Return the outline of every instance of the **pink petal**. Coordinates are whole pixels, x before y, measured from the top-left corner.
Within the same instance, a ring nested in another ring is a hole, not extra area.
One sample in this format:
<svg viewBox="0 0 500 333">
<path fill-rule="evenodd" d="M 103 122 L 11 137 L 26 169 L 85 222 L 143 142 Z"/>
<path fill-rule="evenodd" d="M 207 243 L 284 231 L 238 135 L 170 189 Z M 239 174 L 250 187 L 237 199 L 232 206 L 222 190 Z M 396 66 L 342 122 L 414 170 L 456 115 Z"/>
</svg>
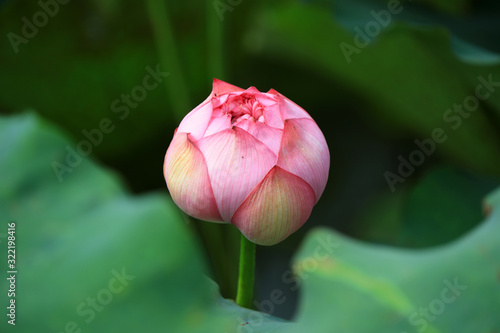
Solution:
<svg viewBox="0 0 500 333">
<path fill-rule="evenodd" d="M 206 161 L 215 199 L 221 215 L 225 222 L 229 222 L 233 214 L 246 197 L 276 163 L 276 155 L 262 143 L 245 131 L 237 127 L 232 128 L 204 138 L 199 141 L 198 145 Z"/>
<path fill-rule="evenodd" d="M 265 108 L 264 109 L 263 113 L 265 121 L 266 124 L 272 127 L 280 129 L 283 129 L 284 125 L 284 118 L 283 120 L 282 115 L 280 112 L 280 106 L 277 102 L 275 105 L 269 106 Z"/>
<path fill-rule="evenodd" d="M 243 89 L 238 87 L 218 79 L 214 78 L 213 83 L 213 88 L 212 93 L 216 96 L 232 92 L 243 91 L 245 90 Z"/>
<path fill-rule="evenodd" d="M 315 195 L 311 187 L 302 179 L 276 166 L 270 171 L 262 181 L 250 194 L 238 209 L 234 215 L 231 222 L 234 225 L 244 234 L 246 238 L 255 243 L 261 245 L 273 245 L 280 242 L 296 231 L 306 222 L 310 215 L 316 199 Z"/>
<path fill-rule="evenodd" d="M 252 87 L 254 86 L 250 87 L 244 91 L 252 94 L 260 94 L 260 91 L 254 87 Z"/>
<path fill-rule="evenodd" d="M 277 156 L 279 152 L 283 133 L 283 130 L 268 126 L 267 123 L 263 123 L 259 121 L 247 120 L 243 120 L 236 125 L 249 133 L 255 138 L 261 142 L 265 145 Z"/>
<path fill-rule="evenodd" d="M 224 130 L 229 129 L 232 127 L 231 120 L 231 116 L 230 114 L 226 114 L 224 115 L 220 115 L 222 116 L 212 118 L 208 127 L 205 133 L 205 136 L 209 136 L 216 133 Z"/>
<path fill-rule="evenodd" d="M 185 133 L 177 133 L 174 137 L 167 151 L 164 164 L 164 173 L 168 188 L 174 202 L 187 214 L 199 219 L 211 221 L 223 221 L 218 210 L 210 183 L 207 169 L 204 158 L 198 148 L 192 142 L 189 135 Z"/>
<path fill-rule="evenodd" d="M 214 97 L 211 102 L 212 102 L 212 106 L 214 110 L 226 102 L 229 97 L 233 95 L 233 93 L 228 93 L 230 94 L 226 94 L 215 96 Z"/>
<path fill-rule="evenodd" d="M 269 94 L 278 95 L 279 93 L 274 89 L 270 89 L 267 93 Z"/>
<path fill-rule="evenodd" d="M 178 132 L 189 133 L 195 140 L 199 140 L 204 134 L 209 124 L 210 120 L 212 116 L 212 106 L 211 102 L 212 96 L 211 94 L 204 102 L 199 105 L 185 116 L 181 122 L 178 128 Z"/>
<path fill-rule="evenodd" d="M 279 97 L 279 105 L 283 120 L 299 118 L 305 118 L 312 119 L 312 118 L 306 111 L 286 97 L 280 94 Z"/>
<path fill-rule="evenodd" d="M 328 147 L 325 139 L 321 131 L 315 122 L 310 119 L 289 119 L 285 121 L 283 137 L 277 165 L 290 172 L 300 177 L 308 183 L 313 188 L 317 202 L 323 192 L 327 182 L 330 163 L 330 157 Z"/>
<path fill-rule="evenodd" d="M 266 107 L 267 107 L 275 105 L 277 106 L 278 104 L 278 100 L 277 96 L 270 95 L 270 94 L 263 93 L 259 93 L 255 95 L 255 97 L 259 102 L 261 104 Z"/>
</svg>

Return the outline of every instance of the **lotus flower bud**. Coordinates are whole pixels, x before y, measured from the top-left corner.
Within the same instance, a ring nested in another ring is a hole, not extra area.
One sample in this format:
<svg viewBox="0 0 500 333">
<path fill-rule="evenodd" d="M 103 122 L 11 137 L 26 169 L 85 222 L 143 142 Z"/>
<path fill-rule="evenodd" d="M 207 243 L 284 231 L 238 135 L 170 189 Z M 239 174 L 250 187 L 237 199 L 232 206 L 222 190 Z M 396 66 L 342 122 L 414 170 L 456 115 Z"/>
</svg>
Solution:
<svg viewBox="0 0 500 333">
<path fill-rule="evenodd" d="M 174 201 L 185 213 L 199 219 L 233 224 L 252 242 L 262 245 L 272 245 L 280 242 L 300 228 L 310 216 L 313 206 L 317 203 L 325 188 L 329 172 L 330 156 L 326 141 L 319 127 L 306 111 L 273 89 L 264 94 L 252 86 L 245 90 L 214 78 L 212 94 L 185 117 L 176 130 L 165 157 L 164 172 L 167 186 Z"/>
</svg>

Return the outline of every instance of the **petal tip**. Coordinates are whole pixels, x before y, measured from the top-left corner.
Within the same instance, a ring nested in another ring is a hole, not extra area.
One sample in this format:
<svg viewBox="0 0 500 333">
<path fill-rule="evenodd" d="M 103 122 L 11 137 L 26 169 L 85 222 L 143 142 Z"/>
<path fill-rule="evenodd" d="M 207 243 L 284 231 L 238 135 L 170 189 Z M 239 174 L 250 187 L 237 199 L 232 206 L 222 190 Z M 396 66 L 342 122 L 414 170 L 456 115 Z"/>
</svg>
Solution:
<svg viewBox="0 0 500 333">
<path fill-rule="evenodd" d="M 212 93 L 215 95 L 219 95 L 227 93 L 234 92 L 244 91 L 245 90 L 241 88 L 216 78 L 214 78 L 213 81 L 213 86 Z"/>
</svg>

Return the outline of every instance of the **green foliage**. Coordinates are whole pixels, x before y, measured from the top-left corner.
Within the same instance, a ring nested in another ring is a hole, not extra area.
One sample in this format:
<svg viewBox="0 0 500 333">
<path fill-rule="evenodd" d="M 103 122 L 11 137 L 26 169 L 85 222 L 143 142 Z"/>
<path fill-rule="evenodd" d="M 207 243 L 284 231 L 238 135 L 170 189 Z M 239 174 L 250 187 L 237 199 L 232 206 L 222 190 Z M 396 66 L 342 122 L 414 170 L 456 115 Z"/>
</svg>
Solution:
<svg viewBox="0 0 500 333">
<path fill-rule="evenodd" d="M 479 224 L 483 215 L 482 203 L 484 196 L 498 186 L 500 182 L 484 177 L 479 177 L 463 171 L 448 167 L 439 167 L 426 174 L 416 185 L 409 188 L 402 188 L 394 193 L 385 194 L 376 199 L 362 214 L 359 231 L 355 236 L 361 239 L 374 241 L 393 245 L 409 247 L 425 247 L 434 246 L 450 242 L 462 236 Z"/>
<path fill-rule="evenodd" d="M 500 291 L 498 287 L 498 272 L 500 252 L 498 237 L 500 230 L 500 209 L 495 205 L 493 212 L 481 225 L 468 235 L 446 245 L 426 250 L 396 250 L 389 247 L 370 245 L 353 240 L 327 229 L 319 229 L 309 235 L 295 260 L 298 276 L 304 276 L 302 304 L 296 319 L 297 325 L 292 332 L 302 332 L 306 329 L 313 332 L 351 331 L 356 332 L 451 332 L 455 331 L 474 332 L 494 331 L 500 329 L 500 320 L 496 314 L 500 304 Z M 329 241 L 338 246 L 326 257 L 322 244 Z"/>
<path fill-rule="evenodd" d="M 31 38 L 25 43 L 19 44 L 17 54 L 7 38 L 0 50 L 0 87 L 0 108 L 17 113 L 26 108 L 35 108 L 41 115 L 63 126 L 79 140 L 84 138 L 81 130 L 97 128 L 102 118 L 107 117 L 120 125 L 95 149 L 103 157 L 122 157 L 130 151 L 131 147 L 137 147 L 146 142 L 150 142 L 153 136 L 164 129 L 165 124 L 177 122 L 180 115 L 186 114 L 193 105 L 184 106 L 184 110 L 173 110 L 172 105 L 175 94 L 165 96 L 165 79 L 153 89 L 148 91 L 144 100 L 128 104 L 121 96 L 131 95 L 134 88 L 142 85 L 149 65 L 154 70 L 160 63 L 151 33 L 145 3 L 127 4 L 126 11 L 135 14 L 123 16 L 121 12 L 125 10 L 123 4 L 112 2 L 74 3 L 60 6 L 57 14 Z M 37 2 L 11 1 L 0 12 L 1 30 L 3 35 L 14 33 L 22 37 L 24 23 L 23 16 L 32 22 L 32 16 L 42 10 Z M 211 86 L 201 74 L 200 64 L 186 68 L 192 90 Z M 178 44 L 190 53 L 200 53 L 203 46 L 188 38 L 183 38 Z M 160 71 L 171 73 L 161 63 Z M 128 112 L 114 110 L 126 107 Z"/>
<path fill-rule="evenodd" d="M 391 23 L 404 21 L 417 26 L 440 27 L 446 28 L 452 35 L 450 47 L 456 56 L 465 62 L 478 65 L 495 64 L 500 63 L 500 50 L 496 37 L 500 31 L 500 24 L 491 14 L 499 10 L 498 4 L 494 1 L 483 1 L 479 3 L 475 3 L 469 0 L 454 1 L 446 0 L 420 0 L 416 1 L 394 0 L 390 1 L 370 0 L 335 0 L 334 5 L 334 12 L 338 21 L 348 29 L 352 29 L 357 26 L 365 29 L 367 24 L 373 26 L 367 30 L 375 31 L 373 24 L 378 23 L 381 28 L 387 28 Z"/>
</svg>

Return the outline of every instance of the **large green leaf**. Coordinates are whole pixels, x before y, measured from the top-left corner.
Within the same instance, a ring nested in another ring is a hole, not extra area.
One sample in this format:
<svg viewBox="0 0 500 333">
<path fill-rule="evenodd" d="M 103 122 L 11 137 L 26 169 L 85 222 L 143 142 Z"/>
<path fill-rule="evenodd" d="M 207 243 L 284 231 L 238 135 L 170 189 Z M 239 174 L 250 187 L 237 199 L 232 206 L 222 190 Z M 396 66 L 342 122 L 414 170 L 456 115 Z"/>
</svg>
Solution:
<svg viewBox="0 0 500 333">
<path fill-rule="evenodd" d="M 7 254 L 7 222 L 16 222 L 16 327 L 9 325 L 3 312 L 0 331 L 25 333 L 44 332 L 233 332 L 246 323 L 257 325 L 265 332 L 276 332 L 289 324 L 278 319 L 239 307 L 232 301 L 222 299 L 213 283 L 205 277 L 206 267 L 200 248 L 178 210 L 167 196 L 159 193 L 135 197 L 128 195 L 116 175 L 85 158 L 59 181 L 53 169 L 53 162 L 66 163 L 68 143 L 60 133 L 32 113 L 0 119 L 0 172 L 2 179 L 0 190 L 0 216 L 1 224 L 0 253 Z M 0 301 L 4 313 L 9 301 L 7 279 L 0 280 Z M 6 257 L 2 256 L 2 273 L 6 271 Z"/>
<path fill-rule="evenodd" d="M 360 239 L 406 247 L 426 247 L 440 245 L 453 240 L 465 234 L 481 222 L 482 218 L 482 210 L 481 203 L 485 195 L 495 188 L 500 185 L 498 181 L 490 178 L 473 174 L 456 168 L 442 166 L 433 169 L 412 186 L 401 186 L 395 192 L 381 194 L 374 200 L 373 204 L 362 212 L 357 232 L 355 236 Z"/>
<path fill-rule="evenodd" d="M 500 319 L 497 312 L 500 307 L 500 290 L 498 282 L 498 275 L 500 264 L 500 244 L 497 239 L 500 232 L 500 189 L 485 201 L 492 206 L 492 212 L 482 224 L 464 237 L 443 246 L 422 250 L 405 250 L 373 245 L 353 240 L 329 229 L 317 229 L 309 235 L 295 260 L 295 270 L 303 283 L 302 303 L 296 318 L 297 324 L 291 332 L 494 332 L 500 330 Z"/>
</svg>

